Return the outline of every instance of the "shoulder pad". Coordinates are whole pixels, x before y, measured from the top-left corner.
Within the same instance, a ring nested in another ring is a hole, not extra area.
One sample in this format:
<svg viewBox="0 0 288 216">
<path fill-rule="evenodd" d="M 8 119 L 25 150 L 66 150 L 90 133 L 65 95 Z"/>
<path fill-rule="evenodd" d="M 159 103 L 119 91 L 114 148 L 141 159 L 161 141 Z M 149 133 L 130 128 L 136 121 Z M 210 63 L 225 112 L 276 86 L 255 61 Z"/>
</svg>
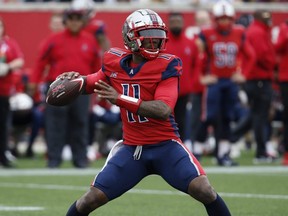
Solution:
<svg viewBox="0 0 288 216">
<path fill-rule="evenodd" d="M 165 53 L 160 53 L 157 58 L 164 59 L 168 61 L 175 57 L 176 56 L 171 54 Z"/>
<path fill-rule="evenodd" d="M 127 51 L 123 49 L 117 48 L 112 48 L 110 49 L 105 53 L 115 55 L 119 57 L 122 57 L 123 55 L 127 54 Z"/>
<path fill-rule="evenodd" d="M 121 59 L 129 54 L 130 54 L 130 52 L 124 49 L 118 48 L 112 48 L 110 49 L 104 53 L 102 61 L 102 71 L 104 72 L 108 69 L 120 67 L 120 63 Z"/>
<path fill-rule="evenodd" d="M 173 57 L 169 63 L 168 64 L 165 70 L 162 74 L 162 80 L 172 77 L 179 77 L 182 73 L 182 63 L 181 59 L 175 56 L 173 56 Z"/>
</svg>

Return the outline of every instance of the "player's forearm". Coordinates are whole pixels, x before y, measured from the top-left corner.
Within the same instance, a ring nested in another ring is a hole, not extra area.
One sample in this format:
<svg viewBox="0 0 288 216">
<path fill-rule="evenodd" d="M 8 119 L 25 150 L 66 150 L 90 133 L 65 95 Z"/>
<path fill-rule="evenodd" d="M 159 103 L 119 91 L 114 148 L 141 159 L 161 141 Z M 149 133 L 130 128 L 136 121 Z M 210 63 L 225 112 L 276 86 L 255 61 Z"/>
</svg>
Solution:
<svg viewBox="0 0 288 216">
<path fill-rule="evenodd" d="M 169 117 L 170 113 L 171 115 L 171 110 L 169 106 L 162 101 L 160 100 L 148 101 L 144 101 L 140 99 L 119 94 L 117 97 L 117 93 L 109 94 L 112 96 L 108 96 L 108 94 L 105 96 L 102 95 L 101 90 L 96 90 L 96 92 L 100 93 L 99 96 L 109 100 L 112 104 L 116 104 L 116 105 L 129 111 L 136 114 L 146 117 L 165 120 Z M 117 98 L 116 101 L 112 98 Z"/>
<path fill-rule="evenodd" d="M 104 74 L 100 69 L 99 71 L 93 74 L 88 75 L 86 76 L 85 85 L 85 92 L 83 93 L 87 94 L 91 94 L 94 93 L 95 86 L 95 82 L 96 83 L 100 80 L 101 80 L 105 81 L 106 79 L 105 75 Z"/>
<path fill-rule="evenodd" d="M 169 116 L 171 113 L 172 112 L 169 106 L 162 101 L 158 100 L 153 100 L 155 101 L 142 101 L 142 102 L 138 110 L 137 114 L 142 116 L 145 117 L 158 119 L 165 120 L 169 118 Z"/>
</svg>

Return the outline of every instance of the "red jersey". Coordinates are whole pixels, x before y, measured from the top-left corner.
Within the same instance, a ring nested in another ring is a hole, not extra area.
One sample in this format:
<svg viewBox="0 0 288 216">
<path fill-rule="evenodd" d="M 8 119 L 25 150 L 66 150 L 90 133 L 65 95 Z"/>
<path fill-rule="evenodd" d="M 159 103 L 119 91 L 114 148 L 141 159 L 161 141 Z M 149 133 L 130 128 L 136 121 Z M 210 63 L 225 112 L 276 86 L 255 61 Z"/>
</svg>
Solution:
<svg viewBox="0 0 288 216">
<path fill-rule="evenodd" d="M 280 82 L 284 82 L 283 81 L 287 82 L 288 80 L 288 23 L 284 22 L 286 23 L 282 23 L 279 28 L 279 33 L 276 44 L 275 45 L 275 49 L 277 53 L 278 56 L 280 57 L 279 62 L 279 71 L 278 78 Z"/>
<path fill-rule="evenodd" d="M 7 36 L 4 36 L 0 42 L 0 62 L 7 63 L 8 63 L 18 58 L 23 58 L 23 54 L 19 47 L 17 42 L 13 39 Z M 13 78 L 13 74 L 10 72 L 5 76 L 0 77 L 0 96 L 9 96 L 12 94 L 13 84 L 14 86 Z"/>
<path fill-rule="evenodd" d="M 118 93 L 136 98 L 140 98 L 144 101 L 157 100 L 161 100 L 164 102 L 173 110 L 177 100 L 179 85 L 178 87 L 179 77 L 182 72 L 182 63 L 180 59 L 174 55 L 162 53 L 154 60 L 144 62 L 133 68 L 129 66 L 132 59 L 132 53 L 124 49 L 112 48 L 104 54 L 102 70 L 101 70 L 94 74 L 87 76 L 87 80 L 86 91 L 92 94 L 95 87 L 95 83 L 100 79 L 107 82 L 115 88 Z M 128 111 L 121 107 L 121 116 L 123 124 L 123 135 L 124 143 L 130 145 L 137 145 L 156 144 L 163 141 L 172 139 L 179 140 L 178 129 L 173 114 L 165 121 L 137 115 Z"/>
<path fill-rule="evenodd" d="M 42 45 L 36 63 L 33 74 L 32 81 L 37 83 L 41 81 L 47 65 L 49 65 L 49 72 L 46 79 L 49 82 L 54 81 L 57 76 L 65 72 L 72 71 L 77 71 L 82 75 L 86 75 L 90 74 L 99 70 L 100 66 L 101 57 L 100 56 L 100 50 L 96 43 L 96 42 L 92 35 L 82 30 L 78 35 L 73 35 L 67 30 L 54 34 L 51 34 L 47 39 Z"/>
<path fill-rule="evenodd" d="M 273 76 L 273 73 L 276 62 L 276 57 L 274 48 L 272 43 L 271 36 L 271 28 L 260 22 L 256 20 L 247 28 L 246 36 L 247 34 L 247 39 L 250 43 L 254 50 L 256 55 L 256 61 L 253 68 L 252 69 L 248 75 L 246 76 L 248 80 L 257 80 L 261 79 L 267 80 L 271 80 Z"/>
<path fill-rule="evenodd" d="M 183 66 L 183 72 L 181 77 L 180 78 L 180 87 L 179 96 L 181 96 L 186 95 L 190 93 L 194 90 L 196 86 L 193 86 L 193 79 L 195 79 L 196 69 L 196 63 L 198 54 L 196 45 L 194 40 L 188 39 L 183 32 L 179 37 L 175 37 L 174 35 L 170 34 L 169 37 L 168 43 L 167 43 L 165 52 L 170 53 L 177 56 L 182 60 Z"/>
<path fill-rule="evenodd" d="M 199 36 L 200 39 L 204 42 L 207 56 L 208 64 L 208 72 L 215 75 L 220 78 L 230 78 L 234 72 L 241 70 L 243 74 L 247 74 L 251 69 L 254 63 L 254 59 L 255 59 L 253 51 L 250 45 L 246 42 L 245 37 L 245 29 L 241 26 L 234 25 L 231 30 L 231 31 L 225 34 L 219 32 L 215 27 L 211 27 L 203 28 Z M 241 68 L 241 61 L 245 62 Z"/>
</svg>

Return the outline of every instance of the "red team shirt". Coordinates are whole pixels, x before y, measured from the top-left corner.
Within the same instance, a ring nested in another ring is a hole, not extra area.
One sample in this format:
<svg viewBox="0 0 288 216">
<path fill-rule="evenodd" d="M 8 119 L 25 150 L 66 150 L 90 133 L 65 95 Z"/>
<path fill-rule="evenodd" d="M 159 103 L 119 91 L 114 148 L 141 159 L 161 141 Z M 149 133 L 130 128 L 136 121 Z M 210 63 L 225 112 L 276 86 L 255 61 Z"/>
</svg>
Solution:
<svg viewBox="0 0 288 216">
<path fill-rule="evenodd" d="M 279 35 L 278 36 L 277 41 L 275 45 L 275 49 L 277 53 L 280 57 L 279 64 L 279 71 L 278 78 L 280 82 L 288 82 L 288 23 L 285 22 L 280 25 Z"/>
<path fill-rule="evenodd" d="M 202 91 L 202 88 L 198 85 L 195 85 L 194 82 L 196 83 L 195 79 L 197 79 L 196 72 L 197 59 L 198 55 L 198 50 L 194 40 L 192 40 L 186 37 L 184 33 L 183 33 L 178 37 L 176 37 L 171 34 L 169 36 L 169 42 L 167 43 L 165 52 L 170 53 L 172 53 L 177 56 L 182 60 L 183 64 L 183 71 L 182 75 L 180 79 L 180 87 L 179 96 L 186 95 L 192 92 Z M 201 88 L 199 91 L 197 88 Z"/>
<path fill-rule="evenodd" d="M 247 76 L 247 80 L 272 80 L 273 76 L 273 73 L 276 62 L 276 56 L 274 48 L 272 43 L 271 36 L 271 28 L 263 23 L 259 21 L 255 20 L 252 24 L 250 24 L 246 31 L 247 39 L 249 42 L 253 47 L 254 48 L 257 59 L 256 63 L 253 68 Z"/>
<path fill-rule="evenodd" d="M 5 37 L 0 41 L 0 62 L 7 63 L 8 63 L 18 58 L 23 58 L 23 54 L 19 47 L 17 42 L 13 39 L 7 36 L 3 36 Z M 10 96 L 12 92 L 11 93 L 14 84 L 13 79 L 13 75 L 10 71 L 6 76 L 0 77 L 0 96 Z"/>
<path fill-rule="evenodd" d="M 93 93 L 95 88 L 95 83 L 100 79 L 107 82 L 115 88 L 118 93 L 136 98 L 140 98 L 144 101 L 161 100 L 164 102 L 173 110 L 177 100 L 178 95 L 179 81 L 179 77 L 182 72 L 182 63 L 180 59 L 173 55 L 161 53 L 155 60 L 150 61 L 146 61 L 133 68 L 129 66 L 132 59 L 132 53 L 126 50 L 117 48 L 113 48 L 104 54 L 102 69 L 96 73 L 87 76 L 87 80 L 86 93 Z M 168 140 L 174 139 L 180 142 L 177 125 L 175 122 L 173 113 L 166 121 L 143 117 L 130 112 L 123 108 L 121 108 L 121 115 L 123 126 L 123 136 L 124 144 L 133 145 L 139 145 L 154 144 Z"/>
<path fill-rule="evenodd" d="M 209 67 L 208 71 L 213 74 L 220 78 L 231 78 L 232 74 L 241 68 L 243 74 L 246 75 L 250 71 L 253 66 L 254 62 L 254 54 L 252 49 L 245 39 L 245 31 L 243 27 L 234 25 L 228 35 L 221 34 L 213 27 L 208 27 L 203 29 L 200 35 L 201 39 L 205 41 L 207 52 L 207 57 L 209 60 Z M 241 64 L 243 56 L 245 59 L 243 60 L 244 64 Z"/>
<path fill-rule="evenodd" d="M 49 83 L 53 81 L 57 78 L 57 76 L 65 72 L 74 71 L 80 72 L 82 76 L 90 74 L 99 70 L 100 66 L 100 50 L 95 40 L 92 35 L 82 30 L 77 36 L 71 34 L 67 29 L 63 31 L 55 34 L 50 35 L 40 48 L 40 52 L 34 70 L 32 81 L 37 83 L 41 81 L 43 72 L 48 64 L 50 65 L 50 69 L 46 79 Z"/>
</svg>

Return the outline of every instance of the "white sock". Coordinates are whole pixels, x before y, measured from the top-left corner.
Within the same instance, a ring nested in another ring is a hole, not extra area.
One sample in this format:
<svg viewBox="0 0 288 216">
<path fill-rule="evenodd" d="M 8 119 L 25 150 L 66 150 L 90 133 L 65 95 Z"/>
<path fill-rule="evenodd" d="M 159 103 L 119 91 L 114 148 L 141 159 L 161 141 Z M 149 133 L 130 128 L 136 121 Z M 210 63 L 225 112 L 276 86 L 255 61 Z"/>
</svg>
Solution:
<svg viewBox="0 0 288 216">
<path fill-rule="evenodd" d="M 203 153 L 203 148 L 204 144 L 200 142 L 196 141 L 193 143 L 193 154 L 198 155 L 202 155 Z"/>
<path fill-rule="evenodd" d="M 218 153 L 218 157 L 221 158 L 226 154 L 230 152 L 231 146 L 229 141 L 225 140 L 221 140 L 220 142 L 219 140 Z"/>
</svg>

